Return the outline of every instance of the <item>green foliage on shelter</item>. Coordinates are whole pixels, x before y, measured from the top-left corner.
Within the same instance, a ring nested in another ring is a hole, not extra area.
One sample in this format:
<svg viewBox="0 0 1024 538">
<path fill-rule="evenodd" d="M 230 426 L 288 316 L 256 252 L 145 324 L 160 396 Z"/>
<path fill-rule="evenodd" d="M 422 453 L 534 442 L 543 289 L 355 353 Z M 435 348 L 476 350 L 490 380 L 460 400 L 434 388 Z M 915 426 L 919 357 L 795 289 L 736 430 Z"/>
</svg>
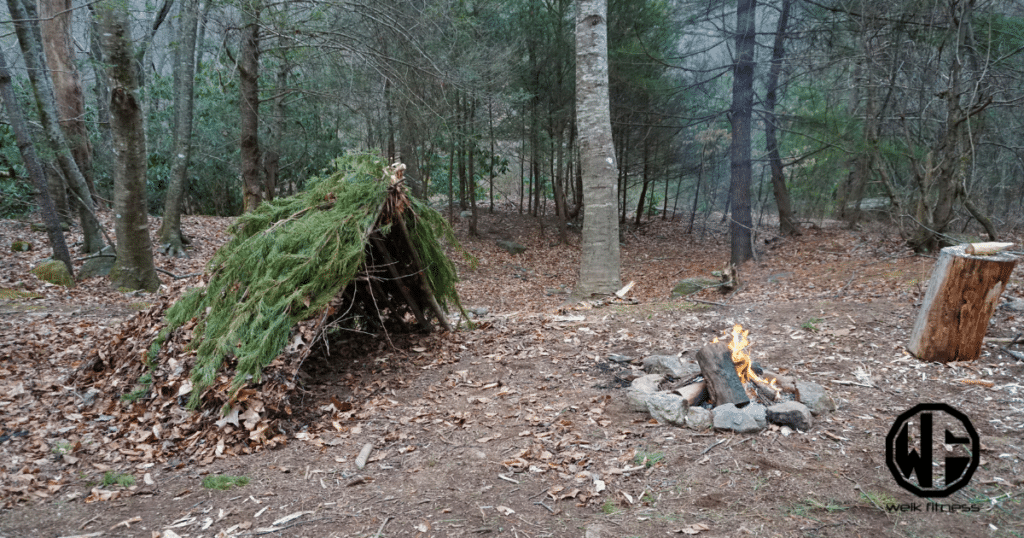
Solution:
<svg viewBox="0 0 1024 538">
<path fill-rule="evenodd" d="M 384 236 L 397 223 L 405 223 L 433 295 L 443 310 L 449 305 L 462 309 L 454 286 L 458 276 L 439 239 L 459 248 L 445 219 L 425 204 L 405 195 L 403 187 L 383 178 L 386 163 L 376 154 L 349 154 L 336 160 L 334 173 L 310 180 L 310 189 L 295 196 L 274 200 L 239 218 L 230 230 L 235 237 L 210 260 L 208 286 L 192 290 L 167 311 L 167 325 L 149 352 L 154 358 L 169 333 L 198 317 L 194 330 L 197 359 L 191 373 L 193 387 L 189 407 L 198 407 L 203 391 L 212 386 L 227 357 L 237 361 L 229 398 L 247 383 L 260 383 L 262 370 L 286 347 L 292 326 L 321 312 L 363 270 L 369 237 L 376 232 Z"/>
</svg>

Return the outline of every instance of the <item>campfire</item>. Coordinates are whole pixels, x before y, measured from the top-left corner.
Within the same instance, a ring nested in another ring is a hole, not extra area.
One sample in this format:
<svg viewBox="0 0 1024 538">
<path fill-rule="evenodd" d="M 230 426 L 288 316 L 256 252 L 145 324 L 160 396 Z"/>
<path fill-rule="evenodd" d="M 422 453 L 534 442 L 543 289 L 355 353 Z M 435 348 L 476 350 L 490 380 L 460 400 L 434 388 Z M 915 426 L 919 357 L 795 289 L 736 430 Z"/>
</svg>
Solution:
<svg viewBox="0 0 1024 538">
<path fill-rule="evenodd" d="M 744 329 L 740 324 L 735 324 L 732 329 L 731 339 L 726 346 L 731 354 L 731 360 L 735 367 L 736 373 L 748 396 L 753 400 L 757 400 L 759 395 L 763 393 L 762 399 L 766 399 L 771 402 L 778 401 L 782 390 L 776 386 L 777 379 L 773 377 L 769 380 L 762 378 L 753 368 L 753 362 L 746 348 L 750 346 L 748 338 L 749 331 Z M 719 343 L 718 337 L 713 339 L 712 344 Z M 765 389 L 759 392 L 757 388 Z M 766 393 L 769 389 L 773 393 Z"/>
<path fill-rule="evenodd" d="M 796 379 L 792 376 L 761 368 L 750 356 L 749 332 L 737 323 L 731 330 L 724 331 L 725 343 L 716 338 L 697 351 L 695 360 L 682 358 L 685 352 L 675 355 L 652 355 L 643 360 L 643 369 L 648 373 L 633 380 L 626 396 L 632 409 L 647 412 L 660 423 L 678 425 L 700 430 L 710 428 L 745 433 L 760 431 L 769 423 L 793 430 L 809 431 L 813 423 L 812 417 L 835 410 L 835 403 L 824 388 L 815 383 Z"/>
</svg>

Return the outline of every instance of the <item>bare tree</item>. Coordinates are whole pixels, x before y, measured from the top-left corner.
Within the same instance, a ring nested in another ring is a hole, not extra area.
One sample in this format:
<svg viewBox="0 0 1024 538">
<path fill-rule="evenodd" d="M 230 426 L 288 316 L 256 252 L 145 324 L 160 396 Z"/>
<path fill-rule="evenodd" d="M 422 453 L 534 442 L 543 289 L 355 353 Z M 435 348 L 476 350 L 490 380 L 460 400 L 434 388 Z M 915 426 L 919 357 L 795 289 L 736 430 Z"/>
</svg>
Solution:
<svg viewBox="0 0 1024 538">
<path fill-rule="evenodd" d="M 36 192 L 40 212 L 47 230 L 48 236 L 54 259 L 62 261 L 73 277 L 74 273 L 70 255 L 53 202 L 50 196 L 46 177 L 37 155 L 23 114 L 12 87 L 11 74 L 1 49 L 0 52 L 0 97 L 7 111 L 8 120 L 16 137 L 18 148 Z"/>
<path fill-rule="evenodd" d="M 189 244 L 190 240 L 181 232 L 181 220 L 182 202 L 187 181 L 192 142 L 194 87 L 195 61 L 195 52 L 198 22 L 198 0 L 182 0 L 179 4 L 178 38 L 174 51 L 174 120 L 170 177 L 169 177 L 159 241 L 161 250 L 168 256 L 180 257 L 185 255 L 184 245 Z"/>
<path fill-rule="evenodd" d="M 147 163 L 146 140 L 142 110 L 137 97 L 138 85 L 137 71 L 133 61 L 130 23 L 127 4 L 120 0 L 103 0 L 96 7 L 101 33 L 108 78 L 111 85 L 110 111 L 114 150 L 116 161 L 114 169 L 114 204 L 117 260 L 110 274 L 112 287 L 119 288 L 155 290 L 161 286 L 155 270 L 146 209 L 146 171 Z"/>
<path fill-rule="evenodd" d="M 614 293 L 620 286 L 620 258 L 617 210 L 617 173 L 611 127 L 608 86 L 607 0 L 578 0 L 576 23 L 576 104 L 581 166 L 583 179 L 584 217 L 581 245 L 581 263 L 575 294 L 584 297 L 597 293 Z"/>
<path fill-rule="evenodd" d="M 260 0 L 253 0 L 242 4 L 242 29 L 240 40 L 238 68 L 239 72 L 240 104 L 240 166 L 243 189 L 244 210 L 248 212 L 256 208 L 263 200 L 259 171 L 259 142 L 258 138 L 259 116 L 259 38 Z"/>
<path fill-rule="evenodd" d="M 730 225 L 731 247 L 730 263 L 737 265 L 753 258 L 752 237 L 753 227 L 750 203 L 750 191 L 752 171 L 751 146 L 751 123 L 753 104 L 753 90 L 756 0 L 738 0 L 737 13 L 736 45 L 732 99 L 730 114 L 732 130 L 730 199 L 732 208 Z"/>
<path fill-rule="evenodd" d="M 71 152 L 66 138 L 59 124 L 53 88 L 43 57 L 43 51 L 38 27 L 35 23 L 38 19 L 34 3 L 20 0 L 8 0 L 8 7 L 13 18 L 18 41 L 23 54 L 41 122 L 63 173 L 72 191 L 78 199 L 81 208 L 80 215 L 84 237 L 82 251 L 88 253 L 98 252 L 104 245 L 100 225 L 97 219 L 94 205 L 88 185 Z"/>
<path fill-rule="evenodd" d="M 766 148 L 769 164 L 772 184 L 780 221 L 780 233 L 784 235 L 800 235 L 799 226 L 794 217 L 789 192 L 785 182 L 785 174 L 778 146 L 777 127 L 778 118 L 775 111 L 778 98 L 779 80 L 785 55 L 785 41 L 792 0 L 782 0 L 781 8 L 773 48 L 772 57 L 767 79 L 764 107 Z"/>
</svg>

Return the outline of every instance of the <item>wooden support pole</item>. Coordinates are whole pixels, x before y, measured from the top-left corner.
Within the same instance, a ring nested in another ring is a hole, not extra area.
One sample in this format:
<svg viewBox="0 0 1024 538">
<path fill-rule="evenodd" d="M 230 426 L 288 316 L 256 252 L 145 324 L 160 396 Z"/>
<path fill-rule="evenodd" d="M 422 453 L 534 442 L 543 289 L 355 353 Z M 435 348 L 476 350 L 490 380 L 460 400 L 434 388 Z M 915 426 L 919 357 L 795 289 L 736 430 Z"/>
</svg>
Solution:
<svg viewBox="0 0 1024 538">
<path fill-rule="evenodd" d="M 748 404 L 750 400 L 736 371 L 731 352 L 724 341 L 705 345 L 696 355 L 697 362 L 705 379 L 710 398 L 715 406 L 732 403 L 739 407 L 743 407 Z"/>
<path fill-rule="evenodd" d="M 966 253 L 966 244 L 942 249 L 932 272 L 926 294 L 907 345 L 908 350 L 919 359 L 944 363 L 956 361 L 972 361 L 978 358 L 989 322 L 1017 261 L 1016 257 L 1006 254 L 983 256 L 971 256 Z"/>
<path fill-rule="evenodd" d="M 423 265 L 401 214 L 395 214 L 395 220 L 398 224 L 409 250 L 420 276 L 420 283 L 422 288 L 426 295 L 431 307 L 439 321 L 446 330 L 450 332 L 454 332 L 453 328 L 437 301 L 424 271 L 428 269 Z"/>
<path fill-rule="evenodd" d="M 394 284 L 397 286 L 410 309 L 413 313 L 421 327 L 426 332 L 431 332 L 431 325 L 422 312 L 410 291 L 405 285 L 402 277 L 397 270 L 394 259 L 381 239 L 374 234 L 370 236 L 371 241 L 384 258 L 384 260 L 389 272 L 394 280 Z"/>
</svg>

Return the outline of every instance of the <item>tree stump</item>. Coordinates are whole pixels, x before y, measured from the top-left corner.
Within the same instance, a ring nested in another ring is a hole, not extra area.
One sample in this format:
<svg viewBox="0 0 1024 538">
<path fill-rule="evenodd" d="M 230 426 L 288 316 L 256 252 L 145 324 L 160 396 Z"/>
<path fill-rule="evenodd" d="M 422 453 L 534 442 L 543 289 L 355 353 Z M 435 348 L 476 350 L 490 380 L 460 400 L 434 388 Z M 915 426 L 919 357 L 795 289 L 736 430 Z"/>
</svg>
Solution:
<svg viewBox="0 0 1024 538">
<path fill-rule="evenodd" d="M 974 256 L 966 254 L 967 244 L 942 249 L 932 272 L 926 293 L 907 346 L 909 351 L 919 359 L 944 363 L 955 361 L 973 361 L 979 357 L 983 338 L 987 330 L 989 321 L 1007 284 L 1017 260 L 1011 255 Z"/>
<path fill-rule="evenodd" d="M 740 409 L 749 403 L 749 398 L 737 373 L 735 365 L 732 360 L 732 354 L 724 341 L 705 345 L 696 355 L 697 362 L 705 379 L 711 401 L 717 406 L 728 403 L 734 403 Z"/>
</svg>

